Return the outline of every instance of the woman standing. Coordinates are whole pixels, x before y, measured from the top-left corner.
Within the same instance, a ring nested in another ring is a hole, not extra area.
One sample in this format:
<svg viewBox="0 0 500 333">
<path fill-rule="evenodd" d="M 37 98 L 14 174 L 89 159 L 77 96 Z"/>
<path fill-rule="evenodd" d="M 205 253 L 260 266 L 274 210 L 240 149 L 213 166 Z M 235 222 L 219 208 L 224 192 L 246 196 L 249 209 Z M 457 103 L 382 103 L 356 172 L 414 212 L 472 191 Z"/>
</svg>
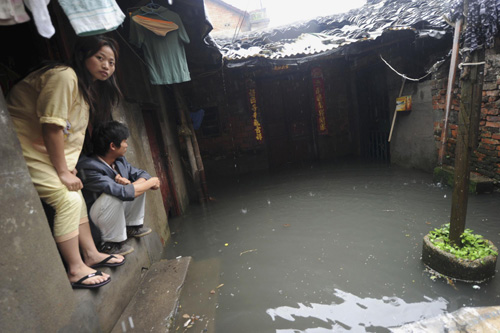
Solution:
<svg viewBox="0 0 500 333">
<path fill-rule="evenodd" d="M 30 74 L 14 87 L 7 98 L 7 103 L 23 152 L 32 180 L 42 200 L 54 208 L 55 212 L 54 225 L 54 236 L 58 247 L 68 267 L 68 278 L 74 288 L 97 288 L 110 282 L 110 275 L 93 269 L 102 266 L 118 266 L 124 263 L 125 257 L 117 255 L 111 256 L 98 252 L 93 241 L 88 221 L 86 206 L 81 193 L 82 183 L 76 175 L 75 167 L 82 149 L 89 119 L 109 119 L 112 107 L 118 103 L 121 95 L 113 75 L 118 54 L 117 44 L 114 40 L 100 36 L 84 37 L 77 41 L 70 64 L 54 64 L 46 66 Z"/>
</svg>

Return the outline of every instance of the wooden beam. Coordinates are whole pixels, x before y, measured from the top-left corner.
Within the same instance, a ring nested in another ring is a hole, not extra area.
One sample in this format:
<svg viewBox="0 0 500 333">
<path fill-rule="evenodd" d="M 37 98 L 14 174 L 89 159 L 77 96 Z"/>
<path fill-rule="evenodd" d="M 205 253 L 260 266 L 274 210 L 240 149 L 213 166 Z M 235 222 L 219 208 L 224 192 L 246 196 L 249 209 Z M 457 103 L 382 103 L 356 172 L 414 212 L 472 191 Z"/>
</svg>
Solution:
<svg viewBox="0 0 500 333">
<path fill-rule="evenodd" d="M 464 231 L 465 227 L 468 199 L 468 192 L 470 173 L 470 160 L 471 154 L 477 144 L 482 96 L 482 91 L 484 72 L 484 65 L 465 66 L 464 72 L 461 78 L 461 95 L 457 141 L 455 151 L 455 169 L 450 226 L 450 241 L 456 245 L 461 246 L 460 237 Z M 471 56 L 466 58 L 466 62 L 475 63 L 480 63 L 484 61 L 485 57 L 485 52 L 483 48 L 472 52 Z"/>
<path fill-rule="evenodd" d="M 442 166 L 445 153 L 446 149 L 446 142 L 447 138 L 448 124 L 449 114 L 451 106 L 451 99 L 453 87 L 455 80 L 456 73 L 457 61 L 459 50 L 459 42 L 463 19 L 456 20 L 455 26 L 453 44 L 452 53 L 448 78 L 446 99 L 445 112 L 445 116 L 443 122 L 443 127 L 441 135 L 440 147 L 438 155 L 438 165 Z"/>
</svg>

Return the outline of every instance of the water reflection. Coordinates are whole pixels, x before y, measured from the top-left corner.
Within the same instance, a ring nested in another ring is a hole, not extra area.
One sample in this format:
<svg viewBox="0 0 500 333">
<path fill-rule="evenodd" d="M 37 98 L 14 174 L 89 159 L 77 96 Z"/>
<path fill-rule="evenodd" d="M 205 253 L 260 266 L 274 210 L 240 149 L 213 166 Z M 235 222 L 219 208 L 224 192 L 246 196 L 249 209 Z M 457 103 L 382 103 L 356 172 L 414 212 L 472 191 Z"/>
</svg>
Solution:
<svg viewBox="0 0 500 333">
<path fill-rule="evenodd" d="M 385 297 L 381 299 L 371 298 L 362 298 L 335 288 L 334 295 L 341 300 L 336 304 L 325 304 L 311 303 L 307 305 L 298 302 L 298 307 L 283 306 L 269 309 L 265 312 L 275 321 L 279 318 L 292 322 L 299 318 L 310 318 L 312 323 L 316 318 L 331 326 L 329 328 L 323 327 L 309 328 L 304 330 L 296 329 L 277 329 L 276 332 L 287 333 L 337 332 L 346 330 L 353 331 L 364 331 L 364 328 L 373 327 L 382 327 L 387 328 L 400 326 L 412 322 L 436 316 L 446 312 L 448 302 L 442 297 L 434 299 L 424 296 L 425 301 L 413 303 L 406 303 L 403 299 L 396 297 Z"/>
</svg>

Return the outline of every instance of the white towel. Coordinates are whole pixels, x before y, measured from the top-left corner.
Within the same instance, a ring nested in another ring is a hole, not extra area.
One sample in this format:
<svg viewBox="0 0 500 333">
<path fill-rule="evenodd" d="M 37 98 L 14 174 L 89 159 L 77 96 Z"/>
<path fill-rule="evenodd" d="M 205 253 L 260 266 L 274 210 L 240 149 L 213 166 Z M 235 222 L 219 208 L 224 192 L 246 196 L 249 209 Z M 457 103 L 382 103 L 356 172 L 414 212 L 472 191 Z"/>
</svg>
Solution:
<svg viewBox="0 0 500 333">
<path fill-rule="evenodd" d="M 101 34 L 110 31 L 115 30 L 119 25 L 123 23 L 125 16 L 117 4 L 115 0 L 58 0 L 63 10 L 69 19 L 69 20 L 77 35 L 81 36 L 85 36 Z"/>
</svg>

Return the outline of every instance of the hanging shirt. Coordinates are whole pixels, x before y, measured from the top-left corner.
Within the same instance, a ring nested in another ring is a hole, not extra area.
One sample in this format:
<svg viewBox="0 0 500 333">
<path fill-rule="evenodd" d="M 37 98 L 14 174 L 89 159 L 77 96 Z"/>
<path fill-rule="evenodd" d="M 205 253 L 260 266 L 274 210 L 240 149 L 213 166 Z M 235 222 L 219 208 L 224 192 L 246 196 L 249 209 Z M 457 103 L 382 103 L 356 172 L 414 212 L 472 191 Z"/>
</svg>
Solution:
<svg viewBox="0 0 500 333">
<path fill-rule="evenodd" d="M 4 0 L 0 2 L 0 25 L 12 25 L 29 21 L 30 19 L 25 10 L 24 5 L 30 10 L 34 18 L 35 24 L 40 35 L 46 38 L 49 38 L 56 33 L 51 21 L 47 6 L 50 0 L 25 0 L 23 5 L 23 0 Z"/>
<path fill-rule="evenodd" d="M 59 0 L 59 3 L 69 20 L 77 35 L 82 36 L 87 36 L 101 34 L 114 30 L 123 23 L 125 16 L 117 4 L 115 0 Z"/>
<path fill-rule="evenodd" d="M 160 20 L 141 15 L 136 15 L 132 17 L 133 21 L 146 28 L 159 36 L 165 36 L 169 32 L 178 29 L 178 25 L 172 22 L 168 21 Z"/>
<path fill-rule="evenodd" d="M 132 20 L 130 27 L 130 42 L 138 47 L 142 48 L 144 52 L 146 63 L 148 64 L 150 83 L 156 85 L 171 84 L 185 82 L 191 80 L 186 58 L 184 47 L 185 43 L 189 43 L 190 39 L 178 14 L 160 5 L 158 9 L 143 7 L 131 15 L 139 15 L 157 20 L 162 20 L 167 22 L 171 22 L 177 25 L 179 29 L 168 32 L 165 36 L 160 36 L 144 27 Z"/>
</svg>

